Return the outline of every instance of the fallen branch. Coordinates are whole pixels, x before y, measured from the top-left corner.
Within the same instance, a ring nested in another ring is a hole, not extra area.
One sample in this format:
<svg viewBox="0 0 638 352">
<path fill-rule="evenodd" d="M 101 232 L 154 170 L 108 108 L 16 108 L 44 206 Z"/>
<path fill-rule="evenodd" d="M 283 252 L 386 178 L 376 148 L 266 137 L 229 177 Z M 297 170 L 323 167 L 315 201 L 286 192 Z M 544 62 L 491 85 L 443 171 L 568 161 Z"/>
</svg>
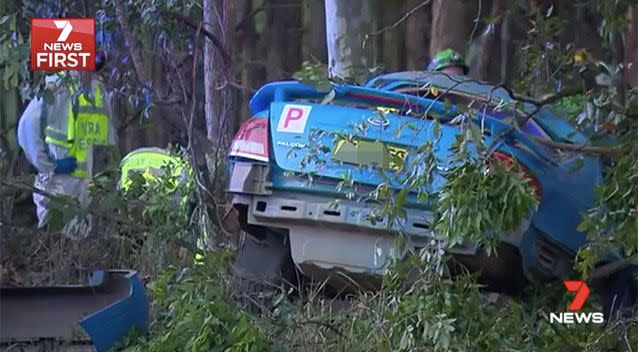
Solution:
<svg viewBox="0 0 638 352">
<path fill-rule="evenodd" d="M 514 93 L 511 89 L 506 87 L 503 83 L 497 84 L 499 85 L 494 86 L 490 94 L 490 101 L 492 93 L 497 89 L 501 88 L 506 91 L 511 99 L 517 101 L 527 103 L 534 105 L 534 109 L 528 113 L 517 122 L 518 126 L 523 126 L 529 122 L 544 106 L 554 103 L 564 98 L 585 93 L 582 89 L 578 88 L 572 89 L 566 89 L 540 99 L 536 99 L 527 97 Z M 503 132 L 494 139 L 488 148 L 490 150 L 499 142 L 516 130 L 516 126 L 512 125 L 510 128 Z"/>
<path fill-rule="evenodd" d="M 554 94 L 552 94 L 541 99 L 537 99 L 527 98 L 517 94 L 512 91 L 508 88 L 503 86 L 503 89 L 508 92 L 508 93 L 513 100 L 529 103 L 535 106 L 536 108 L 529 113 L 520 121 L 519 125 L 523 125 L 528 122 L 531 118 L 539 112 L 544 106 L 552 104 L 559 101 L 564 98 L 570 97 L 586 93 L 582 88 L 574 88 L 562 90 Z"/>
<path fill-rule="evenodd" d="M 424 72 L 424 76 L 443 76 L 455 83 L 454 87 L 464 83 L 475 83 L 486 86 L 491 88 L 489 96 L 485 99 L 481 99 L 478 101 L 490 104 L 492 103 L 493 93 L 500 88 L 506 92 L 510 99 L 514 101 L 527 103 L 536 107 L 542 108 L 542 107 L 556 102 L 564 98 L 587 93 L 581 88 L 570 88 L 562 90 L 554 94 L 547 95 L 542 98 L 538 99 L 525 96 L 516 93 L 502 82 L 498 84 L 494 85 L 472 78 L 465 76 L 450 75 L 444 72 Z M 533 115 L 539 111 L 532 111 Z M 479 96 L 475 96 L 475 98 L 482 98 Z M 418 76 L 416 79 L 420 80 Z"/>
<path fill-rule="evenodd" d="M 481 97 L 475 97 L 480 102 L 489 104 L 492 103 L 494 93 L 497 89 L 502 88 L 512 100 L 526 103 L 534 105 L 534 109 L 525 115 L 517 125 L 523 126 L 541 110 L 545 106 L 559 101 L 564 98 L 585 93 L 581 88 L 566 89 L 539 99 L 532 98 L 523 96 L 514 92 L 502 83 L 492 86 L 489 96 L 485 99 L 480 99 Z M 595 146 L 588 144 L 574 144 L 557 142 L 536 137 L 531 137 L 536 141 L 551 147 L 564 150 L 578 151 L 595 154 L 606 155 L 614 155 L 623 152 L 624 148 L 618 147 L 611 147 Z M 470 82 L 483 83 L 474 79 L 464 77 L 460 80 L 443 72 L 433 72 L 432 75 L 443 75 L 455 83 L 449 87 L 443 92 L 437 95 L 426 112 L 427 113 L 432 105 L 439 99 L 455 89 L 459 85 Z M 488 148 L 488 150 L 516 129 L 513 125 L 512 127 L 503 132 L 495 138 Z M 421 87 L 416 87 L 401 90 L 398 92 L 417 92 L 424 89 Z"/>
<path fill-rule="evenodd" d="M 588 144 L 579 144 L 563 143 L 545 139 L 538 137 L 533 137 L 534 140 L 540 143 L 557 149 L 584 152 L 593 154 L 608 155 L 615 155 L 623 152 L 624 148 L 618 147 L 610 147 L 596 146 Z"/>
</svg>

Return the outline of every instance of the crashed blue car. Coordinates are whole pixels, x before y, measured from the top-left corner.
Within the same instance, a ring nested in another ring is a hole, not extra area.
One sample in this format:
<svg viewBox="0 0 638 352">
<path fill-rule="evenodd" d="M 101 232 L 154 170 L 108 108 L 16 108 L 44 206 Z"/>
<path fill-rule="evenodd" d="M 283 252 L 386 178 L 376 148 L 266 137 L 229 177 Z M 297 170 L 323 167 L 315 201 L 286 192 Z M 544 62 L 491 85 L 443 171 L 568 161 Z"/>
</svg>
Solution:
<svg viewBox="0 0 638 352">
<path fill-rule="evenodd" d="M 340 291 L 352 286 L 374 288 L 391 258 L 401 257 L 409 250 L 418 249 L 436 237 L 429 228 L 433 210 L 411 193 L 403 207 L 405 217 L 397 221 L 376 217 L 377 202 L 349 200 L 348 192 L 367 193 L 385 181 L 372 165 L 395 171 L 396 164 L 416 158 L 415 150 L 431 137 L 434 120 L 441 122 L 440 136 L 435 143 L 435 156 L 440 162 L 439 171 L 450 167 L 451 147 L 465 120 L 460 105 L 469 106 L 481 111 L 481 119 L 471 118 L 469 123 L 480 124 L 485 145 L 492 145 L 492 157 L 521 164 L 539 199 L 539 206 L 516 232 L 502 234 L 497 256 L 488 254 L 473 243 L 464 243 L 451 249 L 450 254 L 465 267 L 480 273 L 482 281 L 497 290 L 512 291 L 531 283 L 573 277 L 572 270 L 575 254 L 586 242 L 585 234 L 576 230 L 583 212 L 595 205 L 595 187 L 603 181 L 603 168 L 598 157 L 574 151 L 556 150 L 542 140 L 576 144 L 585 142 L 587 137 L 544 106 L 535 112 L 532 118 L 525 118 L 536 106 L 514 102 L 507 90 L 461 77 L 429 72 L 399 72 L 376 77 L 363 86 L 336 85 L 328 96 L 312 87 L 295 81 L 269 83 L 258 89 L 249 104 L 254 116 L 242 125 L 234 140 L 229 154 L 230 178 L 228 188 L 245 234 L 239 244 L 233 270 L 236 277 L 243 281 L 297 282 L 299 276 L 323 281 Z M 637 290 L 631 267 L 613 273 L 600 283 L 606 306 L 613 303 L 634 304 Z M 446 182 L 442 177 L 435 177 L 428 190 L 435 191 Z M 405 248 L 397 246 L 398 233 L 407 239 Z M 520 129 L 512 129 L 512 115 L 523 124 Z M 390 184 L 398 191 L 401 182 L 394 182 Z M 342 187 L 346 179 L 350 187 Z M 609 261 L 618 259 L 610 254 Z"/>
</svg>

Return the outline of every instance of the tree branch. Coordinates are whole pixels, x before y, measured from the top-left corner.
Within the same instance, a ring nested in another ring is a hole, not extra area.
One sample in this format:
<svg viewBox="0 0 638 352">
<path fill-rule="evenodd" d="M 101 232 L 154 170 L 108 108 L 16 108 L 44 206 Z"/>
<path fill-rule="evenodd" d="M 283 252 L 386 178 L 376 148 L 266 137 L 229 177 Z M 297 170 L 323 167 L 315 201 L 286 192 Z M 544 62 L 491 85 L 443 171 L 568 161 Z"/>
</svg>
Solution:
<svg viewBox="0 0 638 352">
<path fill-rule="evenodd" d="M 586 93 L 583 88 L 568 88 L 551 95 L 547 95 L 539 99 L 523 96 L 514 92 L 502 82 L 492 87 L 490 94 L 484 102 L 488 104 L 492 102 L 493 93 L 499 88 L 503 89 L 512 100 L 530 104 L 535 108 L 528 113 L 518 121 L 518 126 L 523 126 L 541 110 L 544 106 L 552 104 L 564 98 Z M 611 147 L 595 146 L 588 144 L 574 144 L 557 142 L 538 138 L 532 138 L 537 142 L 559 149 L 565 150 L 580 151 L 588 153 L 604 155 L 614 155 L 623 152 L 624 148 L 616 147 Z M 431 75 L 443 75 L 455 83 L 442 94 L 438 95 L 436 100 L 451 91 L 457 86 L 463 83 L 472 82 L 482 84 L 478 80 L 467 78 L 460 80 L 443 72 L 436 72 Z M 514 131 L 516 128 L 513 124 L 511 127 L 497 136 L 488 147 L 490 149 L 500 141 Z M 419 87 L 414 90 L 419 90 Z"/>
<path fill-rule="evenodd" d="M 173 12 L 167 11 L 162 11 L 161 14 L 167 18 L 171 18 L 177 21 L 181 22 L 196 31 L 200 30 L 199 31 L 208 38 L 215 47 L 219 52 L 222 57 L 225 66 L 228 66 L 230 63 L 230 57 L 220 40 L 211 32 L 203 28 L 199 29 L 200 26 L 196 24 L 189 19 L 179 14 Z"/>
<path fill-rule="evenodd" d="M 122 27 L 123 34 L 126 41 L 128 43 L 129 49 L 137 75 L 138 79 L 145 84 L 147 83 L 146 71 L 144 69 L 144 64 L 137 40 L 133 35 L 124 9 L 122 0 L 113 0 L 113 3 L 119 25 Z"/>
<path fill-rule="evenodd" d="M 426 0 L 416 6 L 405 14 L 401 18 L 391 25 L 383 28 L 374 32 L 368 34 L 367 36 L 376 36 L 387 31 L 397 27 L 400 23 L 404 21 L 413 14 L 423 7 L 427 5 L 432 1 L 430 0 Z"/>
<path fill-rule="evenodd" d="M 579 151 L 593 154 L 608 155 L 616 155 L 623 152 L 624 148 L 616 147 L 610 147 L 596 146 L 588 144 L 579 144 L 563 143 L 545 139 L 537 137 L 533 137 L 534 140 L 540 143 L 557 149 L 575 151 Z"/>
<path fill-rule="evenodd" d="M 254 9 L 248 14 L 243 18 L 241 20 L 235 27 L 235 32 L 237 32 L 244 27 L 248 25 L 249 21 L 258 14 L 266 9 L 266 6 L 261 6 L 259 7 Z"/>
</svg>

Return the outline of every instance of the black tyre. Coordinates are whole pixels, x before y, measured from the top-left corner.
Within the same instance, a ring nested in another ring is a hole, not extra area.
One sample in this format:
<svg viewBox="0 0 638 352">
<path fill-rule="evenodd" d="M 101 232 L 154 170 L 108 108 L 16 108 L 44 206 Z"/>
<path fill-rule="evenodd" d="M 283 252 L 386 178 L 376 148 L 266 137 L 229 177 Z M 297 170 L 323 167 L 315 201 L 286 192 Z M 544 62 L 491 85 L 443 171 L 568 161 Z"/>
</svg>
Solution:
<svg viewBox="0 0 638 352">
<path fill-rule="evenodd" d="M 279 295 L 284 294 L 290 289 L 296 287 L 297 275 L 296 269 L 291 257 L 288 237 L 272 229 L 262 228 L 259 234 L 253 234 L 243 233 L 237 247 L 235 260 L 231 267 L 231 286 L 238 302 L 245 307 L 258 310 L 270 309 Z"/>
</svg>

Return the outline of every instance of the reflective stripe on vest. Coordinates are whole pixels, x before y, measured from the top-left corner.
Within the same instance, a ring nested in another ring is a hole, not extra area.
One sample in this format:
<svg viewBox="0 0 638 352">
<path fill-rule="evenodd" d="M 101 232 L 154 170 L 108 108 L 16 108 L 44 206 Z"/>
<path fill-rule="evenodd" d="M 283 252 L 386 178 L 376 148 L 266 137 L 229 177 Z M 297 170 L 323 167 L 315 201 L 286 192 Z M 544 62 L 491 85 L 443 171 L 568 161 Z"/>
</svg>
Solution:
<svg viewBox="0 0 638 352">
<path fill-rule="evenodd" d="M 45 142 L 59 146 L 66 149 L 71 149 L 71 143 L 68 142 L 66 132 L 61 132 L 63 131 L 58 130 L 51 126 L 47 126 L 45 130 Z"/>
<path fill-rule="evenodd" d="M 87 161 L 88 157 L 87 152 L 91 145 L 108 145 L 109 128 L 108 119 L 104 106 L 99 86 L 96 86 L 92 95 L 87 98 L 84 93 L 80 93 L 76 94 L 76 90 L 72 86 L 71 91 L 74 98 L 77 98 L 77 104 L 72 104 L 67 117 L 67 131 L 62 131 L 57 129 L 52 126 L 47 126 L 45 130 L 45 142 L 62 147 L 68 150 L 67 156 L 76 158 L 78 166 L 72 174 L 74 176 L 83 178 L 87 176 Z"/>
</svg>

